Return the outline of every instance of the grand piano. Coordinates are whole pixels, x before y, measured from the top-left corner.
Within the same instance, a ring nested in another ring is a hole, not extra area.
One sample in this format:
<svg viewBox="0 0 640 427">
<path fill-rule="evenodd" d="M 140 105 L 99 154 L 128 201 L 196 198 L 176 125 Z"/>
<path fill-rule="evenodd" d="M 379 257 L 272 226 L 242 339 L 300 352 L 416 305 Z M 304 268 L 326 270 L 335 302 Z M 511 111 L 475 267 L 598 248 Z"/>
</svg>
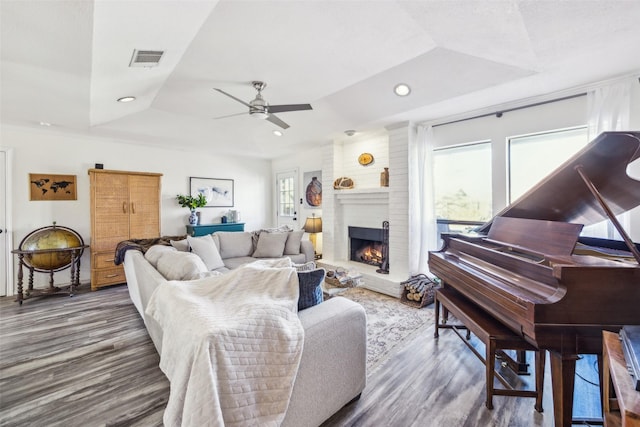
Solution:
<svg viewBox="0 0 640 427">
<path fill-rule="evenodd" d="M 487 223 L 470 233 L 443 234 L 443 249 L 429 253 L 429 270 L 443 281 L 443 286 L 453 288 L 536 347 L 550 352 L 555 426 L 563 427 L 572 425 L 573 397 L 576 360 L 580 354 L 597 354 L 602 373 L 602 330 L 619 332 L 622 325 L 640 325 L 640 250 L 624 231 L 615 217 L 640 205 L 640 181 L 631 178 L 626 172 L 628 164 L 640 158 L 640 132 L 605 132 Z M 609 218 L 622 237 L 622 241 L 579 237 L 583 226 L 597 223 Z"/>
</svg>

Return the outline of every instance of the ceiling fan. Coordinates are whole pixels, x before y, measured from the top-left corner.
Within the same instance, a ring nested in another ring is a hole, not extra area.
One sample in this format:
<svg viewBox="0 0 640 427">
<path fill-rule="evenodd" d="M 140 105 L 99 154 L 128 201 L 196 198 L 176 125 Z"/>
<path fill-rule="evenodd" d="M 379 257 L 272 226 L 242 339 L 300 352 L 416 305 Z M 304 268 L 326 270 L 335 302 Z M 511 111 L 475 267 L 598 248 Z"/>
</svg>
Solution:
<svg viewBox="0 0 640 427">
<path fill-rule="evenodd" d="M 248 103 L 218 88 L 213 88 L 217 91 L 241 103 L 249 108 L 248 114 L 254 118 L 265 119 L 284 129 L 291 127 L 272 113 L 278 113 L 294 111 L 311 110 L 312 108 L 310 104 L 271 105 L 268 104 L 261 95 L 261 91 L 266 88 L 266 83 L 261 81 L 252 81 L 251 83 L 258 93 L 254 99 Z M 221 118 L 234 116 L 247 113 L 240 113 L 229 116 L 217 117 Z"/>
</svg>

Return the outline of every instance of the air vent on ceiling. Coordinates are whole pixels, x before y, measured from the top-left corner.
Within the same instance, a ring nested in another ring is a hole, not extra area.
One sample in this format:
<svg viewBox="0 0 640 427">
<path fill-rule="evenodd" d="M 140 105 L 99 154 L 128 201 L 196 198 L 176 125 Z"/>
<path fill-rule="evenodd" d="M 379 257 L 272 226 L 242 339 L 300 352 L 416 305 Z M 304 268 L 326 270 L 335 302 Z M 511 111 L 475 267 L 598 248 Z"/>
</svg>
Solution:
<svg viewBox="0 0 640 427">
<path fill-rule="evenodd" d="M 130 63 L 130 67 L 154 67 L 158 66 L 159 62 L 163 55 L 165 51 L 149 50 L 134 50 L 132 58 Z"/>
</svg>

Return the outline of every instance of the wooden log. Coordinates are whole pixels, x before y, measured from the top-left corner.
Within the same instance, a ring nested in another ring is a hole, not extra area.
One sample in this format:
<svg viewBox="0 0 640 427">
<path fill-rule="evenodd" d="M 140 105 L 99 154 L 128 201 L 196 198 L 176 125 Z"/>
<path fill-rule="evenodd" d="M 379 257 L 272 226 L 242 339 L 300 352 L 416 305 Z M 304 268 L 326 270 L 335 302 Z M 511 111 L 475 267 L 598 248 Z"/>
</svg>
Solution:
<svg viewBox="0 0 640 427">
<path fill-rule="evenodd" d="M 425 283 L 421 283 L 417 285 L 415 289 L 415 292 L 419 293 L 423 292 L 426 286 L 426 284 Z"/>
</svg>

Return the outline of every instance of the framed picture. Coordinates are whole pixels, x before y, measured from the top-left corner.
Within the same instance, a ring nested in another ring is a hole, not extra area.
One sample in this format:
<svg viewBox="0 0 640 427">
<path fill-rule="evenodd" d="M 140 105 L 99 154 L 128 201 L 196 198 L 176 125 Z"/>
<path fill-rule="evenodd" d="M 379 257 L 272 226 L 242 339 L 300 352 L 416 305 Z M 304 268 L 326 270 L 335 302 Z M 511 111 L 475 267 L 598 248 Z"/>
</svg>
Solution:
<svg viewBox="0 0 640 427">
<path fill-rule="evenodd" d="M 76 175 L 37 174 L 35 173 L 29 173 L 30 201 L 54 201 L 77 200 L 77 192 Z"/>
<path fill-rule="evenodd" d="M 190 177 L 190 194 L 195 197 L 199 194 L 203 194 L 207 201 L 207 205 L 204 207 L 234 207 L 234 180 L 230 179 L 207 178 L 195 177 Z"/>
<path fill-rule="evenodd" d="M 318 170 L 318 171 L 305 172 L 303 175 L 303 179 L 304 205 L 305 208 L 321 208 L 322 204 L 322 185 L 321 181 L 322 177 L 322 172 Z"/>
</svg>

